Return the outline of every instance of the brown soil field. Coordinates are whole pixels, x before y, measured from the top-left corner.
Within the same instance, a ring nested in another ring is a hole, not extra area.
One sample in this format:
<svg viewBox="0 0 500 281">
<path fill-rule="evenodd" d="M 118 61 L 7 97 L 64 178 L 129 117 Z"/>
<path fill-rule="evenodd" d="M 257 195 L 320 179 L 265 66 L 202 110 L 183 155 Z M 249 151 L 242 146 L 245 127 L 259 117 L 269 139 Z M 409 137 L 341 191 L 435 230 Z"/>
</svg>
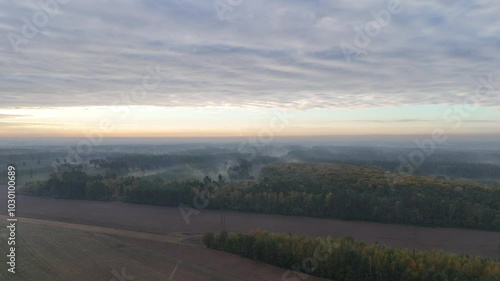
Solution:
<svg viewBox="0 0 500 281">
<path fill-rule="evenodd" d="M 179 238 L 124 230 L 18 217 L 16 244 L 16 274 L 7 272 L 7 263 L 0 263 L 0 280 L 23 281 L 109 281 L 113 280 L 154 281 L 231 281 L 280 280 L 287 270 L 226 253 L 207 249 L 198 245 L 191 245 L 181 242 L 170 242 Z M 0 250 L 6 253 L 5 235 L 0 235 Z M 318 281 L 327 281 L 324 279 L 308 276 L 307 280 Z M 4 228 L 6 224 L 5 217 L 1 217 L 0 227 Z"/>
<path fill-rule="evenodd" d="M 19 217 L 17 229 L 16 246 L 16 274 L 8 273 L 6 262 L 0 263 L 0 280 L 25 281 L 109 281 L 113 280 L 146 281 L 200 281 L 204 280 L 227 281 L 281 280 L 286 270 L 226 253 L 207 249 L 198 245 L 185 244 L 179 236 L 154 235 L 147 233 L 75 224 L 24 218 Z M 0 249 L 6 253 L 5 235 L 0 235 Z M 307 280 L 318 281 L 326 281 L 323 279 L 308 276 Z M 0 225 L 4 228 L 6 224 L 6 217 L 1 217 Z"/>
<path fill-rule="evenodd" d="M 495 232 L 450 228 L 432 228 L 353 221 L 347 221 L 302 217 L 247 213 L 225 212 L 225 230 L 232 232 L 247 232 L 259 229 L 270 231 L 297 235 L 342 237 L 349 236 L 368 242 L 378 242 L 385 245 L 426 250 L 441 250 L 452 253 L 458 253 L 496 258 L 500 258 L 500 252 L 497 245 L 500 244 L 500 232 Z M 53 220 L 159 234 L 194 235 L 193 242 L 202 234 L 208 232 L 217 232 L 221 231 L 220 220 L 220 211 L 200 210 L 198 215 L 191 215 L 188 225 L 184 220 L 178 208 L 130 204 L 115 202 L 97 202 L 93 201 L 52 199 L 18 196 L 17 201 L 17 216 Z M 0 192 L 0 209 L 7 210 L 6 201 L 6 192 Z M 5 210 L 0 213 L 5 214 Z"/>
</svg>

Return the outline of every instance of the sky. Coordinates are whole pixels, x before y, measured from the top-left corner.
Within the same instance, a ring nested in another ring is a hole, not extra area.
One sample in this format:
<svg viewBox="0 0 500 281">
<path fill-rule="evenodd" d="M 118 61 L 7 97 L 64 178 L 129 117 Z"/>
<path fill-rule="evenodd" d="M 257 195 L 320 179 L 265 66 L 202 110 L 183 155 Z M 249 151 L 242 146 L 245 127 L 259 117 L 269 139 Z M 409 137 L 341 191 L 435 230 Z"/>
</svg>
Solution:
<svg viewBox="0 0 500 281">
<path fill-rule="evenodd" d="M 500 2 L 492 0 L 404 0 L 368 0 L 362 1 L 340 0 L 214 0 L 146 0 L 140 1 L 118 0 L 98 1 L 58 0 L 24 1 L 0 0 L 0 137 L 76 137 L 97 134 L 112 137 L 223 137 L 256 135 L 289 136 L 430 134 L 437 129 L 453 134 L 500 134 Z"/>
</svg>

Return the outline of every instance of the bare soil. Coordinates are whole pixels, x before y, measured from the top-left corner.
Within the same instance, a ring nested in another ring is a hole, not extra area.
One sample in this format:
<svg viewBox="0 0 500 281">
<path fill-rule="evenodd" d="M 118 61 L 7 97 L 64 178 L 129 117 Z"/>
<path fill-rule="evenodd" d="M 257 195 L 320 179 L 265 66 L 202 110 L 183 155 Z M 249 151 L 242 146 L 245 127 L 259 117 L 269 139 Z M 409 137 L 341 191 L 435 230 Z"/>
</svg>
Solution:
<svg viewBox="0 0 500 281">
<path fill-rule="evenodd" d="M 227 281 L 282 280 L 282 276 L 287 270 L 219 251 L 211 250 L 199 245 L 184 244 L 180 235 L 168 236 L 102 227 L 18 217 L 17 258 L 16 275 L 8 274 L 6 264 L 0 264 L 0 280 L 27 280 L 50 281 L 63 280 L 94 281 L 98 280 L 171 281 L 200 281 L 204 280 Z M 0 216 L 0 225 L 5 226 L 7 217 Z M 320 281 L 324 279 L 308 276 L 307 280 Z M 4 246 L 4 236 L 0 240 Z M 3 253 L 6 247 L 0 247 Z"/>
<path fill-rule="evenodd" d="M 233 232 L 249 232 L 257 229 L 297 235 L 342 237 L 351 236 L 357 239 L 369 242 L 378 242 L 385 245 L 426 250 L 442 250 L 446 252 L 483 256 L 493 258 L 500 258 L 500 252 L 498 248 L 500 241 L 500 233 L 496 232 L 450 228 L 433 228 L 354 221 L 346 221 L 305 217 L 231 212 L 225 212 L 225 230 Z M 219 232 L 221 228 L 221 211 L 201 210 L 198 215 L 191 215 L 187 224 L 178 208 L 130 204 L 115 202 L 103 202 L 76 200 L 48 199 L 44 198 L 19 196 L 17 204 L 18 216 L 45 219 L 107 227 L 172 236 L 174 234 L 192 237 L 190 241 L 195 242 L 199 241 L 199 236 L 207 232 Z M 0 192 L 0 214 L 6 214 L 6 192 Z"/>
</svg>

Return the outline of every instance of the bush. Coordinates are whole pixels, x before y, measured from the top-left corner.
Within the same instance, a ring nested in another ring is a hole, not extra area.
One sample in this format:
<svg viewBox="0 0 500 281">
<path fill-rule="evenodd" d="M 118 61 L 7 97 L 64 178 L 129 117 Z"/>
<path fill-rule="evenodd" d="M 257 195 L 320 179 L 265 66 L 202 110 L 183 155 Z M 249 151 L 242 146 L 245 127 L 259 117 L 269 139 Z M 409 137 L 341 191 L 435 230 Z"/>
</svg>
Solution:
<svg viewBox="0 0 500 281">
<path fill-rule="evenodd" d="M 210 233 L 206 233 L 202 238 L 202 243 L 208 247 L 208 248 L 212 248 L 214 244 L 214 237 L 215 237 L 214 233 L 208 232 Z"/>
</svg>

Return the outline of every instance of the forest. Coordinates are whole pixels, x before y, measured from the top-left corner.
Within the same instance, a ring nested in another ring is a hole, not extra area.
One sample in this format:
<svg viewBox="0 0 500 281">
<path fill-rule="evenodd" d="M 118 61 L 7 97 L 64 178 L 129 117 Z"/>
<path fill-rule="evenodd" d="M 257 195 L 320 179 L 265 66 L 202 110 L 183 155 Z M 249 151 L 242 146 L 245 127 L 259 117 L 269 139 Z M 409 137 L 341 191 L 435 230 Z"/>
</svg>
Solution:
<svg viewBox="0 0 500 281">
<path fill-rule="evenodd" d="M 132 203 L 169 206 L 178 207 L 181 203 L 196 209 L 203 208 L 317 217 L 405 224 L 439 227 L 458 227 L 500 231 L 500 189 L 488 187 L 473 183 L 460 183 L 438 178 L 393 174 L 387 173 L 379 169 L 340 164 L 274 163 L 263 167 L 259 181 L 230 182 L 221 175 L 215 180 L 207 176 L 202 180 L 165 182 L 161 179 L 143 179 L 135 177 L 92 176 L 77 170 L 65 172 L 60 176 L 53 174 L 48 181 L 39 181 L 26 186 L 22 191 L 24 195 L 44 196 L 57 198 L 99 200 L 119 200 Z"/>
<path fill-rule="evenodd" d="M 415 167 L 414 175 L 442 177 L 449 179 L 481 182 L 479 183 L 490 185 L 495 187 L 500 185 L 500 156 L 497 151 L 493 150 L 489 151 L 470 151 L 438 150 L 430 157 Z M 341 163 L 359 166 L 377 168 L 387 171 L 396 171 L 402 163 L 401 156 L 408 156 L 413 150 L 406 148 L 399 148 L 355 147 L 315 146 L 308 148 L 299 146 L 293 148 L 284 156 L 280 160 L 284 162 L 292 161 L 296 162 L 319 163 Z"/>
<path fill-rule="evenodd" d="M 121 177 L 134 176 L 153 180 L 158 177 L 166 181 L 182 181 L 201 180 L 207 175 L 215 179 L 220 173 L 229 181 L 240 181 L 258 179 L 262 167 L 271 163 L 340 163 L 382 170 L 395 174 L 402 163 L 401 157 L 406 158 L 415 149 L 410 147 L 338 146 L 273 145 L 258 147 L 249 151 L 242 151 L 238 143 L 216 144 L 190 144 L 147 146 L 109 146 L 95 147 L 92 154 L 75 161 L 65 147 L 54 146 L 49 150 L 42 150 L 37 147 L 22 149 L 0 149 L 0 164 L 5 165 L 15 163 L 21 176 L 19 180 L 21 185 L 38 180 L 48 180 L 51 173 L 61 174 L 66 171 L 78 169 L 90 175 L 100 174 L 104 177 L 115 175 Z M 465 183 L 479 183 L 493 187 L 500 187 L 500 155 L 497 150 L 479 149 L 472 150 L 443 149 L 435 151 L 433 155 L 414 167 L 413 175 L 447 179 Z"/>
<path fill-rule="evenodd" d="M 223 232 L 219 234 L 208 233 L 204 235 L 202 240 L 205 246 L 209 248 L 228 252 L 288 269 L 283 275 L 282 280 L 304 280 L 306 276 L 301 276 L 299 272 L 334 280 L 355 281 L 447 281 L 493 281 L 500 280 L 500 261 L 462 255 L 452 255 L 441 252 L 426 252 L 406 249 L 386 247 L 379 244 L 368 244 L 349 237 L 341 238 L 315 238 L 257 231 L 251 234 L 231 233 Z"/>
</svg>

